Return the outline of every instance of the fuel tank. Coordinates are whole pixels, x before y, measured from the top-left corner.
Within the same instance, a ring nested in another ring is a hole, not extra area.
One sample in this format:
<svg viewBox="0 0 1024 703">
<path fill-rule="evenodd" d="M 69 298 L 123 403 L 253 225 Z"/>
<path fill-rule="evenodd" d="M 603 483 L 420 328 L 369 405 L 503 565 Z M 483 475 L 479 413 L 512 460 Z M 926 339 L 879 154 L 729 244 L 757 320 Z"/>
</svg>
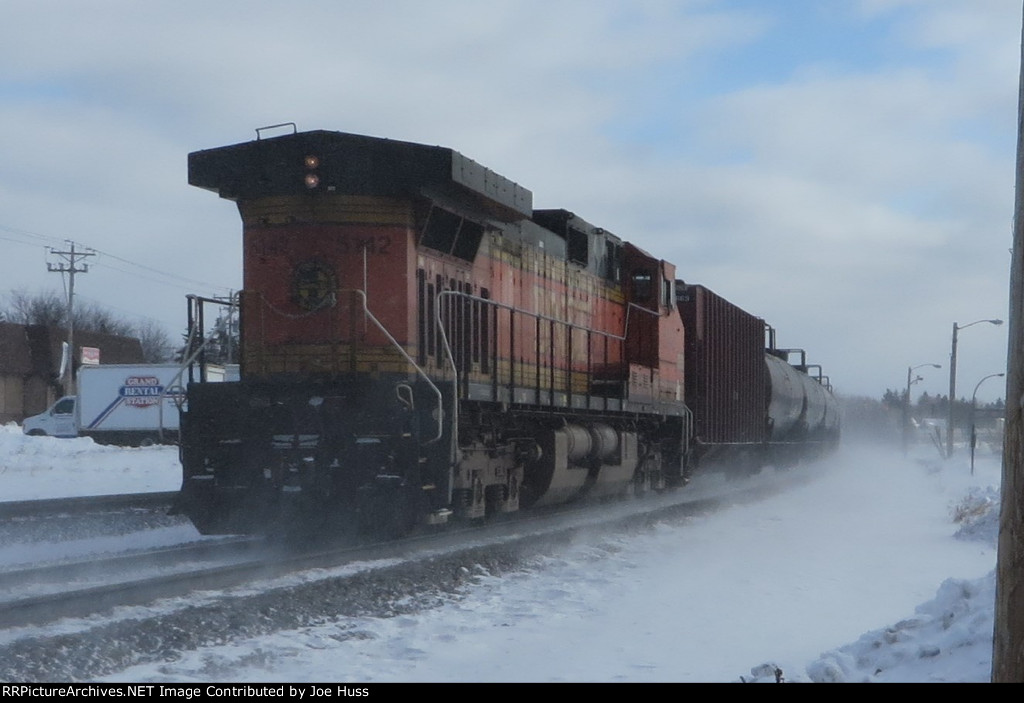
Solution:
<svg viewBox="0 0 1024 703">
<path fill-rule="evenodd" d="M 590 498 L 601 497 L 622 493 L 632 482 L 639 460 L 638 438 L 635 432 L 621 432 L 601 422 L 583 425 L 570 423 L 559 429 L 547 431 L 539 437 L 540 457 L 526 466 L 522 504 L 530 506 L 552 505 L 571 501 L 586 496 Z"/>
</svg>

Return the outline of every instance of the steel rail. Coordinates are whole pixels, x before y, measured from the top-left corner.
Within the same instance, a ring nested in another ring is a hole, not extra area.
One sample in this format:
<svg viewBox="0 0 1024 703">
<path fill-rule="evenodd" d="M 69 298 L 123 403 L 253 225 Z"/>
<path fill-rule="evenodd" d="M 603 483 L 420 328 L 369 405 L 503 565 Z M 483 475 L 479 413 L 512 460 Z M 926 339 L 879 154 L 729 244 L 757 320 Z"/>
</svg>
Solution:
<svg viewBox="0 0 1024 703">
<path fill-rule="evenodd" d="M 164 507 L 170 507 L 177 496 L 178 491 L 145 493 L 123 494 L 15 501 L 0 501 L 0 519 L 34 516 L 48 516 L 62 514 L 81 514 L 140 508 L 145 509 Z"/>
</svg>

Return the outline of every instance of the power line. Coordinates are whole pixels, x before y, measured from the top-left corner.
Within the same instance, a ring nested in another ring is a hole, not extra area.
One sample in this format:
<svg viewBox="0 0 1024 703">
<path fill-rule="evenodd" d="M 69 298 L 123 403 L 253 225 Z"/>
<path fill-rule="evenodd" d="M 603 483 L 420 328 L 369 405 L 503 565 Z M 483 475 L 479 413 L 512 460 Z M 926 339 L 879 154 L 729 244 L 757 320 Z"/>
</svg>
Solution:
<svg viewBox="0 0 1024 703">
<path fill-rule="evenodd" d="M 77 245 L 94 252 L 104 258 L 108 258 L 140 269 L 150 274 L 155 274 L 163 277 L 169 281 L 177 281 L 177 284 L 164 281 L 157 281 L 168 285 L 179 285 L 183 283 L 193 286 L 198 286 L 204 289 L 229 292 L 234 289 L 228 286 L 216 285 L 208 282 L 190 278 L 127 259 L 109 252 L 90 247 L 78 242 Z M 61 240 L 52 236 L 21 229 L 0 225 L 0 232 L 8 232 L 10 236 L 0 235 L 0 240 L 8 241 L 27 246 L 37 246 L 47 249 L 55 245 L 73 241 L 68 239 Z M 113 266 L 106 262 L 98 261 L 96 265 L 103 266 L 127 275 L 143 275 Z"/>
<path fill-rule="evenodd" d="M 181 288 L 183 283 L 193 286 L 198 286 L 203 289 L 228 291 L 233 290 L 227 286 L 218 286 L 207 282 L 189 278 L 164 271 L 128 260 L 99 250 L 95 250 L 102 258 L 95 265 L 121 273 L 125 275 L 143 277 L 148 281 Z M 149 273 L 139 273 L 117 267 L 103 260 L 109 258 L 144 270 Z M 149 274 L 155 274 L 169 280 L 154 280 Z"/>
<path fill-rule="evenodd" d="M 165 320 L 159 319 L 150 315 L 140 313 L 111 304 L 94 297 L 88 296 L 79 292 L 75 294 L 79 301 L 83 301 L 101 309 L 113 311 L 125 316 L 141 322 L 152 323 L 163 326 L 167 324 Z"/>
<path fill-rule="evenodd" d="M 64 240 L 52 236 L 11 227 L 0 225 L 0 231 L 26 238 L 40 240 L 43 242 L 47 242 L 51 245 L 59 244 L 69 240 Z M 0 237 L 6 240 L 26 244 L 30 242 L 24 242 L 6 237 Z"/>
</svg>

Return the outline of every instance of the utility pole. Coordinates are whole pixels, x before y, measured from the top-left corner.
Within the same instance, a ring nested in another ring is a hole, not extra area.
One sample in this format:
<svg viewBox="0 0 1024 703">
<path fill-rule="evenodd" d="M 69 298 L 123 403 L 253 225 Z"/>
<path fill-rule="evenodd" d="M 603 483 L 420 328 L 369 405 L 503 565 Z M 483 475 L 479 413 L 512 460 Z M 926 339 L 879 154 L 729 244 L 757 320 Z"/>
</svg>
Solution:
<svg viewBox="0 0 1024 703">
<path fill-rule="evenodd" d="M 947 459 L 951 458 L 953 453 L 954 407 L 956 396 L 957 345 L 957 339 L 959 327 L 955 321 L 952 328 L 952 342 L 950 358 L 950 373 L 947 417 L 946 440 L 947 438 L 946 457 Z"/>
<path fill-rule="evenodd" d="M 1000 528 L 998 545 L 996 599 L 991 680 L 995 683 L 1024 682 L 1024 407 L 1024 273 L 1024 45 L 1023 43 L 1018 102 L 1018 136 L 1016 158 L 1016 177 L 1009 303 L 1009 323 L 1005 423 L 1002 472 Z"/>
<path fill-rule="evenodd" d="M 70 251 L 60 251 L 49 249 L 50 254 L 61 257 L 61 263 L 47 263 L 48 271 L 68 274 L 67 309 L 67 323 L 66 340 L 68 351 L 67 367 L 61 380 L 64 387 L 64 395 L 73 395 L 75 390 L 73 370 L 74 364 L 74 343 L 73 339 L 74 327 L 73 307 L 75 274 L 88 272 L 88 266 L 84 264 L 77 266 L 83 258 L 96 255 L 92 250 L 76 251 L 74 241 L 68 241 Z"/>
</svg>

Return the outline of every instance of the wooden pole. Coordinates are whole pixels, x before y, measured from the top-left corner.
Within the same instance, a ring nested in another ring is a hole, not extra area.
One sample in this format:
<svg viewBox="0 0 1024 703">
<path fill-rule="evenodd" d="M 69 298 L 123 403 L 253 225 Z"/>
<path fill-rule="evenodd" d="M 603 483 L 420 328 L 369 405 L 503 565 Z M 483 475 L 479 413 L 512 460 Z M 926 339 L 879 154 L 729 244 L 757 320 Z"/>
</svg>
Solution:
<svg viewBox="0 0 1024 703">
<path fill-rule="evenodd" d="M 1024 23 L 1022 23 L 1022 55 L 1018 102 L 1018 137 L 1016 159 L 1016 177 L 1009 307 L 1009 330 L 1005 428 L 1001 493 L 1001 510 L 997 571 L 996 601 L 991 680 L 995 683 L 1024 682 L 1024 414 L 1024 291 Z"/>
</svg>

